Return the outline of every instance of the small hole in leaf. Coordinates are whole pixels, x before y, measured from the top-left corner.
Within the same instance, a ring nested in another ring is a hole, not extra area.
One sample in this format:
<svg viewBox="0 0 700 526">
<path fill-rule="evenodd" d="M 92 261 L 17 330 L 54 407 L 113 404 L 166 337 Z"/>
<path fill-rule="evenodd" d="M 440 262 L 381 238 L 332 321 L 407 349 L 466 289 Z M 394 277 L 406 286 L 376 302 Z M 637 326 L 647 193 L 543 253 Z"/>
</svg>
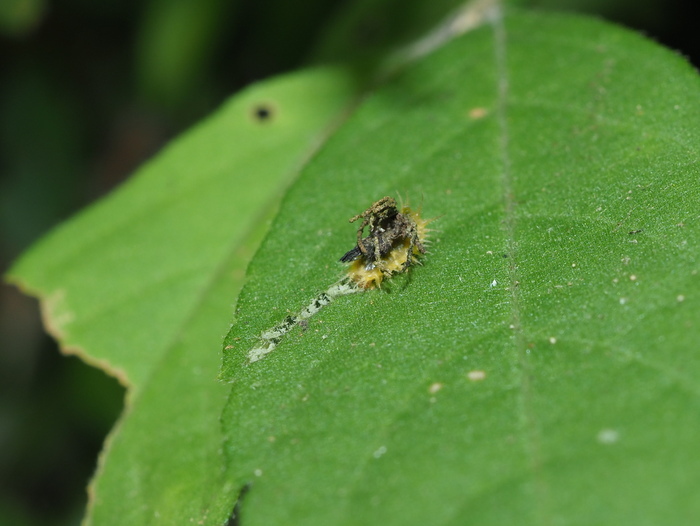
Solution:
<svg viewBox="0 0 700 526">
<path fill-rule="evenodd" d="M 255 121 L 262 123 L 266 123 L 271 121 L 274 116 L 274 110 L 272 106 L 268 104 L 259 104 L 253 108 L 253 117 Z"/>
</svg>

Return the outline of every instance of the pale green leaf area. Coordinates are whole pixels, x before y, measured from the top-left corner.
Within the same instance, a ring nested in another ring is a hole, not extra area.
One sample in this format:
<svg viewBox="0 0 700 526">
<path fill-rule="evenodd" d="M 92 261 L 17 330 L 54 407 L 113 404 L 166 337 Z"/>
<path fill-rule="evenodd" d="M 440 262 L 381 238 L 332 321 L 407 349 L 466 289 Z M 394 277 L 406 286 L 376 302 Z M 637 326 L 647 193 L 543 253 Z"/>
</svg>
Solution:
<svg viewBox="0 0 700 526">
<path fill-rule="evenodd" d="M 238 299 L 235 324 L 225 342 L 223 377 L 233 384 L 224 420 L 231 479 L 248 486 L 241 503 L 241 524 L 416 524 L 502 524 L 611 525 L 692 524 L 699 521 L 700 354 L 699 165 L 700 80 L 684 59 L 629 31 L 582 17 L 515 13 L 461 37 L 413 65 L 368 97 L 314 157 L 289 191 L 263 244 L 248 268 L 248 280 Z M 295 326 L 264 359 L 249 364 L 247 352 L 261 342 L 260 334 L 299 311 L 344 275 L 338 258 L 354 244 L 356 226 L 346 221 L 381 197 L 400 193 L 434 221 L 430 250 L 422 263 L 374 290 L 336 298 L 302 326 Z"/>
<path fill-rule="evenodd" d="M 282 192 L 354 95 L 354 81 L 340 70 L 328 69 L 300 73 L 259 84 L 238 95 L 207 120 L 175 142 L 140 170 L 127 184 L 47 237 L 17 263 L 8 277 L 42 300 L 45 322 L 66 352 L 79 354 L 86 361 L 97 364 L 128 386 L 126 413 L 109 439 L 90 490 L 91 498 L 86 524 L 222 524 L 231 513 L 238 488 L 225 484 L 221 448 L 220 415 L 228 389 L 216 380 L 220 364 L 220 349 L 247 263 L 267 228 Z"/>
</svg>

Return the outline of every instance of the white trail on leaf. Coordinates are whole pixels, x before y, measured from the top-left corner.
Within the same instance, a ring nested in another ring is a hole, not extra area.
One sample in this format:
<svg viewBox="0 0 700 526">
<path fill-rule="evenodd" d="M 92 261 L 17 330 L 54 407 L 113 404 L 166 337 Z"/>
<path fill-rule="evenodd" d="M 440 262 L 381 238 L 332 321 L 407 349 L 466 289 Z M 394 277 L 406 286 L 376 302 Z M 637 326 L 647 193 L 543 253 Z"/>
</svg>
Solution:
<svg viewBox="0 0 700 526">
<path fill-rule="evenodd" d="M 288 332 L 296 325 L 302 321 L 307 320 L 338 297 L 362 291 L 353 282 L 347 279 L 337 282 L 316 297 L 305 307 L 298 314 L 288 316 L 281 322 L 260 334 L 260 343 L 248 351 L 247 359 L 249 363 L 253 363 L 263 359 L 274 350 Z"/>
</svg>

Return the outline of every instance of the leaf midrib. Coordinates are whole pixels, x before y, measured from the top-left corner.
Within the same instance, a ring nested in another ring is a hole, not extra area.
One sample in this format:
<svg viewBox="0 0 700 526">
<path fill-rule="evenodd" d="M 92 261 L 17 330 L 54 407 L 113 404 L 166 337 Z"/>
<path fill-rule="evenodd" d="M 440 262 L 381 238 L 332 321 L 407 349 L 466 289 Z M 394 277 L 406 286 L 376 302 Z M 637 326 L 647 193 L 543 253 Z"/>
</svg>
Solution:
<svg viewBox="0 0 700 526">
<path fill-rule="evenodd" d="M 497 80 L 496 115 L 498 126 L 498 144 L 502 169 L 501 181 L 504 206 L 504 215 L 503 228 L 507 250 L 509 255 L 508 262 L 509 287 L 511 298 L 511 322 L 514 356 L 520 387 L 520 420 L 523 431 L 521 437 L 532 474 L 535 498 L 534 511 L 538 524 L 549 524 L 552 516 L 548 482 L 544 478 L 542 470 L 543 458 L 541 447 L 542 442 L 532 401 L 532 387 L 530 381 L 531 367 L 526 354 L 527 345 L 521 322 L 521 312 L 518 281 L 518 244 L 515 237 L 517 203 L 515 198 L 512 177 L 512 168 L 509 151 L 510 141 L 507 116 L 509 92 L 509 78 L 507 58 L 507 34 L 504 22 L 503 10 L 499 9 L 491 19 L 494 41 L 494 60 Z"/>
</svg>

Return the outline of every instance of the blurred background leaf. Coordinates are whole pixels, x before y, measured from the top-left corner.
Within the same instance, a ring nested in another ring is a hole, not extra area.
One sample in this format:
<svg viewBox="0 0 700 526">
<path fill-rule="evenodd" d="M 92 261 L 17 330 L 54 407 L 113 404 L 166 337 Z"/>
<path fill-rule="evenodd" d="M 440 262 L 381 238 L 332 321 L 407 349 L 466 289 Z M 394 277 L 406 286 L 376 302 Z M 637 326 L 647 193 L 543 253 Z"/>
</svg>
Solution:
<svg viewBox="0 0 700 526">
<path fill-rule="evenodd" d="M 36 28 L 45 12 L 46 4 L 46 0 L 3 0 L 0 4 L 0 32 L 8 36 L 14 37 L 23 35 L 30 32 Z"/>
<path fill-rule="evenodd" d="M 420 35 L 442 17 L 438 7 L 444 7 L 446 17 L 458 3 L 444 1 L 428 7 L 425 2 L 353 1 L 258 2 L 246 0 L 225 4 L 213 1 L 200 2 L 199 24 L 191 29 L 177 22 L 177 14 L 193 8 L 194 3 L 140 2 L 133 0 L 5 0 L 0 3 L 0 266 L 2 270 L 41 234 L 83 206 L 112 189 L 145 160 L 156 153 L 165 142 L 217 107 L 228 95 L 258 79 L 321 61 L 375 61 L 371 50 L 390 50 Z M 0 452 L 0 517 L 13 517 L 12 524 L 40 522 L 75 523 L 82 514 L 85 498 L 84 488 L 103 438 L 119 412 L 123 391 L 112 379 L 74 359 L 59 359 L 55 344 L 41 332 L 36 303 L 4 285 L 0 297 Z M 639 29 L 698 62 L 698 35 L 684 1 L 649 0 L 645 2 L 580 0 L 522 1 L 521 5 L 591 12 Z M 164 71 L 143 71 L 157 57 L 176 51 L 181 32 L 190 33 L 193 50 L 183 50 L 184 57 L 173 56 Z M 64 387 L 69 384 L 81 393 L 90 391 L 91 404 L 102 401 L 99 411 L 77 402 Z M 58 412 L 44 400 L 53 400 L 63 408 Z"/>
<path fill-rule="evenodd" d="M 222 479 L 220 413 L 228 390 L 217 381 L 222 334 L 230 321 L 230 308 L 243 282 L 248 261 L 266 230 L 277 201 L 305 158 L 309 156 L 357 93 L 353 78 L 340 69 L 327 68 L 298 72 L 253 85 L 235 96 L 210 117 L 173 142 L 116 191 L 61 226 L 25 253 L 10 271 L 9 278 L 27 292 L 41 298 L 44 323 L 66 354 L 75 354 L 119 379 L 128 388 L 123 419 L 110 436 L 92 485 L 87 524 L 144 524 L 155 514 L 169 524 L 187 520 L 201 524 L 221 524 L 230 515 L 237 489 Z M 315 93 L 310 105 L 308 92 Z"/>
</svg>

